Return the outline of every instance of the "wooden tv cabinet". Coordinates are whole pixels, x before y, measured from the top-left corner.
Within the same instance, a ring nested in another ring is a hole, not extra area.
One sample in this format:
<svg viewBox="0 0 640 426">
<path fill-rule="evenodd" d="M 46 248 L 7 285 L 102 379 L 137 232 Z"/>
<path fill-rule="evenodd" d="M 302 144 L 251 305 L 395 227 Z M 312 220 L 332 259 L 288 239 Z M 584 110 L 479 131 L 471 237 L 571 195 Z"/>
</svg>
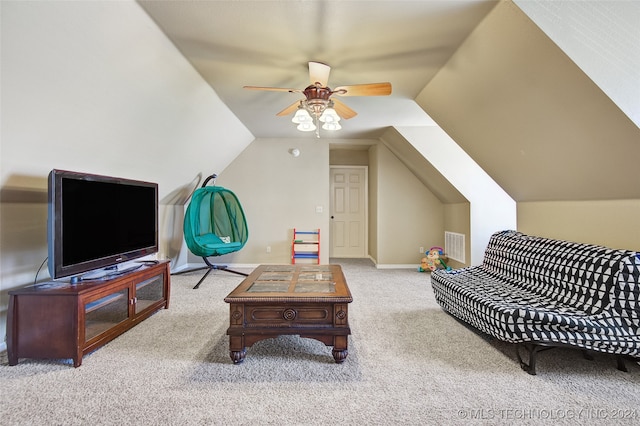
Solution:
<svg viewBox="0 0 640 426">
<path fill-rule="evenodd" d="M 146 262 L 137 270 L 106 279 L 84 280 L 74 285 L 64 282 L 46 282 L 10 292 L 7 323 L 7 344 L 9 365 L 16 365 L 19 358 L 56 359 L 73 359 L 74 368 L 80 366 L 84 355 L 100 347 L 147 318 L 160 309 L 167 309 L 169 304 L 170 282 L 169 261 L 163 261 L 156 264 Z"/>
</svg>

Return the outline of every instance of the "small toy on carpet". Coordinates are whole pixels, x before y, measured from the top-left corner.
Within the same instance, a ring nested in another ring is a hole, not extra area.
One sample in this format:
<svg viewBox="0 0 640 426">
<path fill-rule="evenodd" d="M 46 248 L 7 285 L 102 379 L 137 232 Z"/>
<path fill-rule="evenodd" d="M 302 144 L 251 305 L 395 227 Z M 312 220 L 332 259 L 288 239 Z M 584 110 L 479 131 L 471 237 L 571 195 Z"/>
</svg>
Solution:
<svg viewBox="0 0 640 426">
<path fill-rule="evenodd" d="M 425 252 L 426 256 L 421 259 L 421 264 L 418 270 L 419 272 L 434 271 L 437 269 L 441 269 L 452 270 L 445 262 L 443 258 L 444 252 L 442 248 L 437 246 L 435 247 L 431 247 L 429 251 Z"/>
</svg>

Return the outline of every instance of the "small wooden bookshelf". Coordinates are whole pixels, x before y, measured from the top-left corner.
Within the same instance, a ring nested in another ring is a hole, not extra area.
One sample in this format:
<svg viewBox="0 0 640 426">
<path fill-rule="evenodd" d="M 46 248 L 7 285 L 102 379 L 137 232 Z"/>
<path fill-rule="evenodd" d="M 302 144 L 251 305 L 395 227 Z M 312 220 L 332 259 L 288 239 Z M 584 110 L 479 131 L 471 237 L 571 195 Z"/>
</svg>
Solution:
<svg viewBox="0 0 640 426">
<path fill-rule="evenodd" d="M 296 264 L 296 261 L 302 259 L 310 259 L 313 263 L 320 264 L 320 229 L 302 231 L 295 228 L 293 230 L 293 236 L 291 248 L 291 260 L 292 264 Z"/>
</svg>

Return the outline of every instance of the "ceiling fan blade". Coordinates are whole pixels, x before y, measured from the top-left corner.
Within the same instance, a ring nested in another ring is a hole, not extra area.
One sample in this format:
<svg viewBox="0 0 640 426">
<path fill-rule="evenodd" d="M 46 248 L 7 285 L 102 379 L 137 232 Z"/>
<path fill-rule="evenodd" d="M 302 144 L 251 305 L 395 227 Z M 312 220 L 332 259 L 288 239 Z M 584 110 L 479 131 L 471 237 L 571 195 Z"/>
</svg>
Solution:
<svg viewBox="0 0 640 426">
<path fill-rule="evenodd" d="M 299 105 L 300 105 L 300 101 L 296 101 L 296 102 L 292 104 L 276 114 L 276 116 L 286 116 L 291 114 L 297 110 Z"/>
<path fill-rule="evenodd" d="M 332 100 L 334 104 L 334 108 L 337 113 L 341 118 L 345 119 L 349 119 L 354 117 L 358 114 L 357 113 L 345 104 L 342 102 L 336 99 L 332 99 Z"/>
<path fill-rule="evenodd" d="M 286 88 L 264 87 L 254 86 L 243 86 L 245 89 L 254 90 L 272 91 L 287 92 L 302 92 L 300 89 Z"/>
<path fill-rule="evenodd" d="M 314 85 L 319 82 L 322 87 L 326 87 L 330 73 L 331 67 L 325 64 L 317 62 L 309 62 L 309 67 L 310 83 Z"/>
<path fill-rule="evenodd" d="M 390 95 L 392 91 L 391 83 L 387 82 L 375 83 L 354 85 L 342 86 L 333 89 L 334 94 L 340 96 L 383 96 Z"/>
</svg>

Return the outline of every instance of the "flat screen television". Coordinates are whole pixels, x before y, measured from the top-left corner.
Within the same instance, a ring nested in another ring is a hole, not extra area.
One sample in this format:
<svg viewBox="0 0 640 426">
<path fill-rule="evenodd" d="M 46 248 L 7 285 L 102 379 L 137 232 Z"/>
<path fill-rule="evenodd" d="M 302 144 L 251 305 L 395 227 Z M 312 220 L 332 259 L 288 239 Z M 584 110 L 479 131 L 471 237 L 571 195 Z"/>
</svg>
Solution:
<svg viewBox="0 0 640 426">
<path fill-rule="evenodd" d="M 82 274 L 90 271 L 108 268 L 117 270 L 118 264 L 149 255 L 158 252 L 158 184 L 109 176 L 105 176 L 54 169 L 50 172 L 48 182 L 48 266 L 50 275 L 54 279 L 70 277 L 72 282 L 80 281 Z"/>
</svg>

